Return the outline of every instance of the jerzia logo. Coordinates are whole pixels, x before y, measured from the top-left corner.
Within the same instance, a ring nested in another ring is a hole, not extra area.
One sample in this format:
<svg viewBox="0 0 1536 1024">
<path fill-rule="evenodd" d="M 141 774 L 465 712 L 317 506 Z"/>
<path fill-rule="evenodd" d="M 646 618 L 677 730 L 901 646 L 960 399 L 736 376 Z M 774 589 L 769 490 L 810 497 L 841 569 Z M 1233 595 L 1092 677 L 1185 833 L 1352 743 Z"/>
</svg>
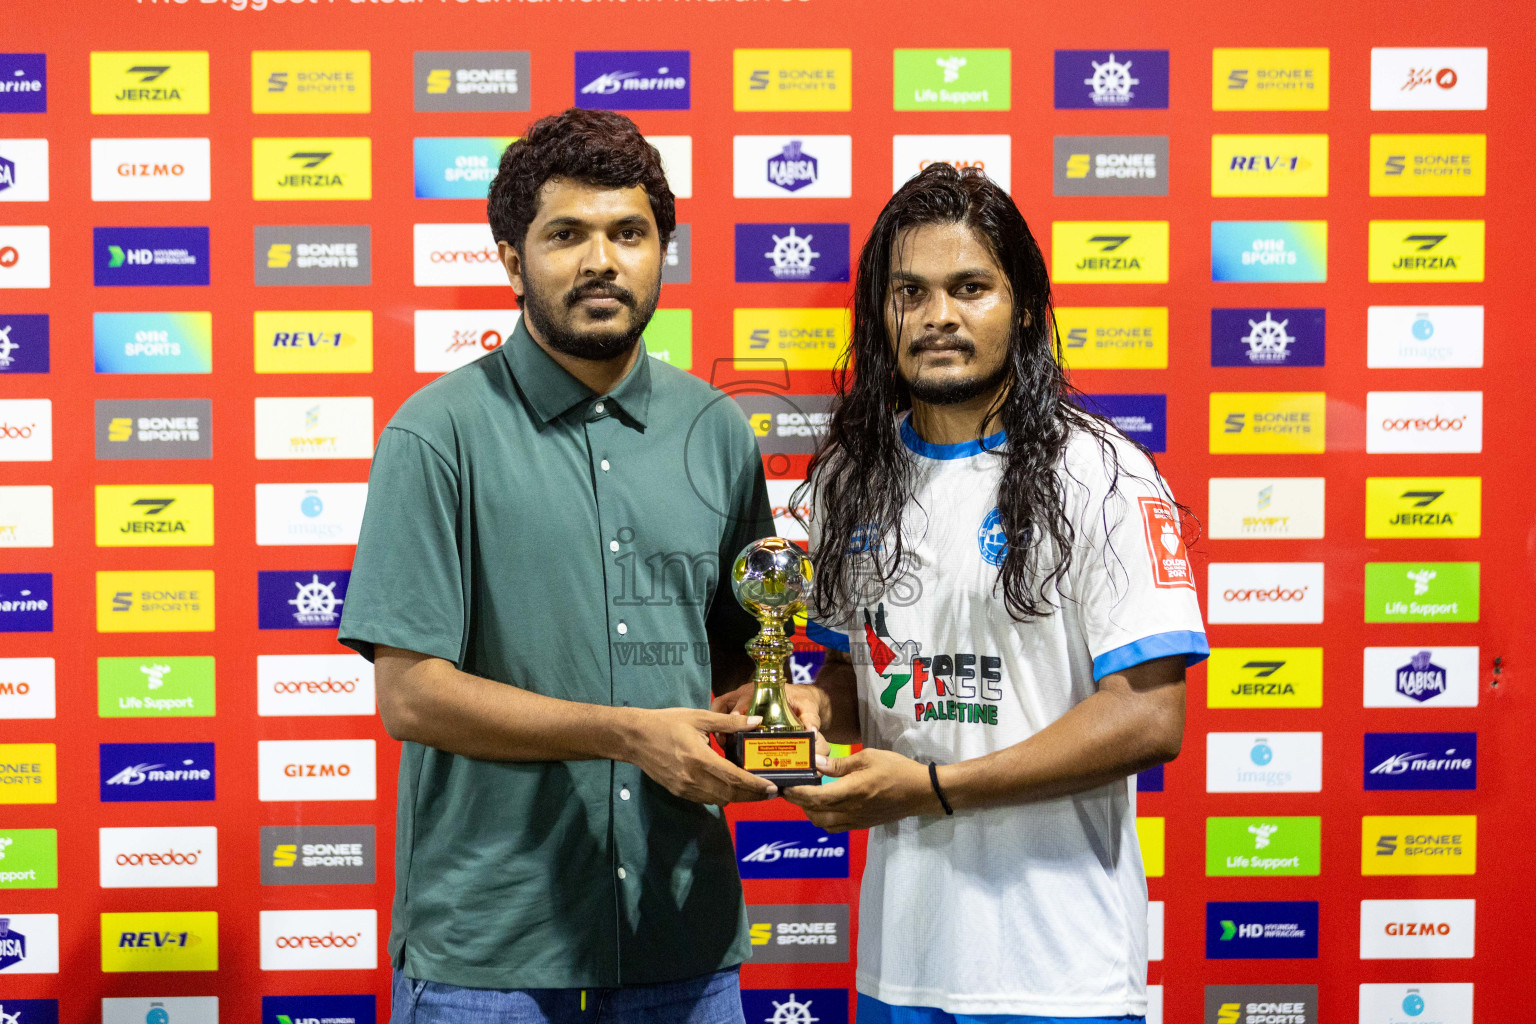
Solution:
<svg viewBox="0 0 1536 1024">
<path fill-rule="evenodd" d="M 1369 228 L 1368 279 L 1373 282 L 1478 282 L 1484 280 L 1485 240 L 1485 222 L 1478 220 L 1453 221 L 1370 221 Z"/>
<path fill-rule="evenodd" d="M 206 114 L 209 110 L 209 57 L 207 51 L 91 52 L 90 57 L 90 75 L 91 113 L 96 114 Z"/>
<path fill-rule="evenodd" d="M 1052 257 L 1053 277 L 1059 281 L 1087 283 L 1139 282 L 1158 283 L 1168 281 L 1169 224 L 1165 221 L 1089 222 L 1055 221 L 1052 225 Z"/>
<path fill-rule="evenodd" d="M 687 110 L 690 106 L 690 51 L 577 51 L 575 55 L 576 103 L 579 107 L 621 110 L 656 109 Z"/>
<path fill-rule="evenodd" d="M 371 198 L 371 141 L 368 137 L 331 138 L 253 138 L 252 143 L 252 166 L 253 198 L 260 200 L 305 199 L 348 199 L 365 200 Z"/>
</svg>

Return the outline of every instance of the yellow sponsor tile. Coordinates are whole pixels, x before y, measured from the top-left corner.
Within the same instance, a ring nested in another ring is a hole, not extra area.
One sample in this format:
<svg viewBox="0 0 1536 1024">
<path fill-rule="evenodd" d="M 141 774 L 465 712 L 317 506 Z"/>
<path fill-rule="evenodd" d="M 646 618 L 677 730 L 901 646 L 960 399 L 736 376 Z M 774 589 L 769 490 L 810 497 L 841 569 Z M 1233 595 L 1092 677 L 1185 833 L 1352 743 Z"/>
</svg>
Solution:
<svg viewBox="0 0 1536 1024">
<path fill-rule="evenodd" d="M 851 49 L 736 49 L 733 53 L 733 108 L 738 111 L 851 111 Z"/>
<path fill-rule="evenodd" d="M 254 313 L 255 369 L 257 373 L 368 373 L 373 369 L 373 317 L 371 311 L 258 311 Z"/>
<path fill-rule="evenodd" d="M 1370 138 L 1370 195 L 1375 196 L 1482 196 L 1486 194 L 1487 140 L 1484 134 L 1373 134 Z"/>
<path fill-rule="evenodd" d="M 1329 110 L 1330 76 L 1328 48 L 1214 48 L 1212 65 L 1212 106 L 1214 110 Z"/>
<path fill-rule="evenodd" d="M 369 113 L 371 100 L 370 52 L 366 50 L 317 50 L 269 51 L 257 50 L 251 56 L 252 112 L 257 113 Z"/>
<path fill-rule="evenodd" d="M 1057 221 L 1052 224 L 1052 277 L 1058 283 L 1166 283 L 1169 275 L 1169 224 L 1165 221 L 1125 221 L 1111 222 Z"/>
<path fill-rule="evenodd" d="M 851 316 L 845 307 L 832 308 L 737 308 L 733 316 L 733 352 L 736 359 L 782 360 L 785 368 L 792 370 L 832 370 L 848 343 Z"/>
<path fill-rule="evenodd" d="M 102 913 L 100 920 L 102 971 L 106 973 L 148 972 L 216 971 L 219 965 L 218 948 L 218 916 L 216 912 L 137 912 L 133 913 Z"/>
<path fill-rule="evenodd" d="M 1146 877 L 1162 877 L 1165 872 L 1165 817 L 1137 817 L 1136 822 L 1137 834 Z"/>
<path fill-rule="evenodd" d="M 1481 477 L 1371 477 L 1366 480 L 1366 538 L 1419 537 L 1477 538 L 1481 531 Z"/>
<path fill-rule="evenodd" d="M 253 197 L 258 200 L 315 200 L 342 199 L 365 200 L 371 198 L 371 140 L 366 137 L 286 137 L 282 138 L 253 138 L 252 143 L 252 167 Z"/>
<path fill-rule="evenodd" d="M 1368 278 L 1370 282 L 1480 282 L 1484 280 L 1484 248 L 1485 222 L 1481 220 L 1443 220 L 1439 221 L 1369 221 Z"/>
<path fill-rule="evenodd" d="M 95 485 L 96 546 L 208 546 L 214 544 L 214 506 L 212 485 Z"/>
<path fill-rule="evenodd" d="M 206 570 L 140 570 L 136 571 L 98 571 L 96 575 L 97 630 L 101 632 L 201 632 L 214 630 L 214 572 Z"/>
<path fill-rule="evenodd" d="M 1323 702 L 1323 649 L 1318 647 L 1294 647 L 1290 648 L 1213 648 L 1207 663 L 1207 707 L 1224 709 L 1245 708 L 1319 708 Z"/>
<path fill-rule="evenodd" d="M 1215 197 L 1320 197 L 1329 194 L 1329 138 L 1324 134 L 1307 135 L 1213 135 L 1212 140 L 1211 173 L 1211 194 Z"/>
<path fill-rule="evenodd" d="M 1419 816 L 1366 816 L 1362 818 L 1361 873 L 1368 876 L 1438 875 L 1472 875 L 1476 873 L 1477 839 L 1477 819 L 1475 815 L 1423 815 Z"/>
<path fill-rule="evenodd" d="M 0 804 L 57 804 L 57 755 L 55 745 L 50 743 L 25 743 L 21 744 L 0 744 Z"/>
<path fill-rule="evenodd" d="M 1066 363 L 1073 369 L 1165 369 L 1168 364 L 1168 311 L 1166 307 L 1057 307 L 1055 313 Z"/>
<path fill-rule="evenodd" d="M 1209 450 L 1213 453 L 1320 453 L 1326 450 L 1326 394 L 1321 392 L 1296 393 L 1274 392 L 1214 392 L 1210 395 Z"/>
<path fill-rule="evenodd" d="M 209 56 L 207 51 L 99 51 L 90 53 L 90 81 L 91 113 L 96 114 L 205 114 L 209 112 Z"/>
</svg>

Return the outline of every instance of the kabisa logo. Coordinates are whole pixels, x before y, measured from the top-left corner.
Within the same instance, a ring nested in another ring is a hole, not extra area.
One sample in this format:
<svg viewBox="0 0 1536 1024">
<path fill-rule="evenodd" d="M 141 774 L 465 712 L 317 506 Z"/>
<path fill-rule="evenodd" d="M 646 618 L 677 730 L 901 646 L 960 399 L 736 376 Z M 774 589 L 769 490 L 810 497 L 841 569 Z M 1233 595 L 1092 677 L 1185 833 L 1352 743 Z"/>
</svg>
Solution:
<svg viewBox="0 0 1536 1024">
<path fill-rule="evenodd" d="M 136 485 L 95 485 L 95 538 L 98 547 L 145 546 L 211 546 L 214 542 L 214 505 L 213 486 L 206 484 L 181 484 L 148 488 Z"/>
<path fill-rule="evenodd" d="M 1246 392 L 1211 392 L 1209 399 L 1209 450 L 1213 453 L 1322 453 L 1326 446 L 1326 393 Z"/>
<path fill-rule="evenodd" d="M 685 51 L 575 51 L 576 106 L 580 107 L 619 110 L 685 110 L 690 108 L 690 52 Z"/>
<path fill-rule="evenodd" d="M 152 657 L 103 657 L 97 659 L 98 713 L 99 717 L 177 717 L 210 716 L 216 714 L 214 658 L 210 656 L 190 656 L 176 657 L 156 656 Z"/>
<path fill-rule="evenodd" d="M 337 629 L 351 571 L 338 570 L 323 573 L 313 572 L 263 571 L 258 573 L 259 629 Z"/>
<path fill-rule="evenodd" d="M 1169 138 L 1165 136 L 1056 136 L 1053 144 L 1054 194 L 1059 196 L 1102 195 L 1167 195 Z"/>
<path fill-rule="evenodd" d="M 1322 734 L 1318 732 L 1268 733 L 1263 734 L 1213 732 L 1207 734 L 1207 792 L 1320 792 L 1322 777 Z"/>
<path fill-rule="evenodd" d="M 735 49 L 733 56 L 733 109 L 737 111 L 847 111 L 851 109 L 851 51 L 847 49 Z"/>
<path fill-rule="evenodd" d="M 255 311 L 254 316 L 254 365 L 257 373 L 367 373 L 373 370 L 373 313 L 368 310 L 302 310 L 298 311 Z"/>
<path fill-rule="evenodd" d="M 1488 48 L 1477 47 L 1401 48 L 1395 47 L 1373 47 L 1371 53 L 1371 110 L 1487 110 Z"/>
<path fill-rule="evenodd" d="M 749 936 L 754 962 L 781 963 L 809 963 L 816 962 L 847 963 L 849 955 L 848 934 L 849 908 L 845 905 L 776 905 L 750 904 L 748 908 Z"/>
<path fill-rule="evenodd" d="M 102 743 L 99 750 L 100 774 L 100 798 L 102 802 L 184 801 L 210 801 L 216 799 L 215 752 L 213 743 Z"/>
<path fill-rule="evenodd" d="M 0 113 L 45 113 L 47 108 L 47 94 L 46 53 L 5 53 L 0 55 Z"/>
<path fill-rule="evenodd" d="M 1124 435 L 1153 452 L 1165 452 L 1167 445 L 1167 396 L 1160 394 L 1083 394 L 1080 403 L 1084 410 L 1107 420 Z"/>
<path fill-rule="evenodd" d="M 415 137 L 413 145 L 415 198 L 450 199 L 460 198 L 484 200 L 499 168 L 502 154 L 516 138 L 510 137 Z"/>
<path fill-rule="evenodd" d="M 792 140 L 786 144 L 781 152 L 768 158 L 766 165 L 766 177 L 769 182 L 789 192 L 795 192 L 817 181 L 819 164 L 816 157 L 804 151 L 800 140 Z"/>
<path fill-rule="evenodd" d="M 1484 280 L 1485 246 L 1485 222 L 1481 220 L 1403 221 L 1373 221 L 1368 224 L 1368 280 L 1372 282 L 1479 282 Z"/>
<path fill-rule="evenodd" d="M 1217 48 L 1213 50 L 1212 79 L 1212 110 L 1329 110 L 1330 88 L 1329 50 L 1324 48 Z"/>
<path fill-rule="evenodd" d="M 1365 622 L 1477 622 L 1480 616 L 1480 562 L 1442 562 L 1438 563 L 1367 563 L 1365 577 Z"/>
<path fill-rule="evenodd" d="M 1209 985 L 1205 987 L 1203 1024 L 1318 1024 L 1318 987 L 1314 985 Z"/>
<path fill-rule="evenodd" d="M 414 109 L 418 111 L 525 111 L 530 110 L 530 55 L 528 51 L 415 51 L 413 59 Z"/>
<path fill-rule="evenodd" d="M 922 645 L 916 640 L 896 641 L 887 627 L 885 606 L 882 602 L 873 610 L 863 609 L 863 642 L 854 641 L 854 664 L 871 664 L 881 680 L 880 704 L 906 715 L 905 702 L 898 708 L 898 698 L 911 685 L 912 713 L 916 722 L 951 721 L 962 724 L 997 726 L 1002 695 L 1002 657 L 965 652 L 921 655 Z"/>
<path fill-rule="evenodd" d="M 209 201 L 211 194 L 211 141 L 205 137 L 190 138 L 95 138 L 91 140 L 91 196 L 94 201 Z"/>
<path fill-rule="evenodd" d="M 1392 477 L 1368 477 L 1366 481 L 1366 534 L 1367 538 L 1390 537 L 1447 537 L 1476 538 L 1481 531 L 1482 480 L 1478 477 L 1402 478 Z"/>
<path fill-rule="evenodd" d="M 931 49 L 906 50 L 894 50 L 893 72 L 894 110 L 1010 110 L 1011 51 L 1006 49 L 935 50 Z"/>
<path fill-rule="evenodd" d="M 1329 181 L 1329 142 L 1327 134 L 1313 135 L 1213 135 L 1212 140 L 1211 173 L 1211 195 L 1217 197 L 1268 197 L 1327 196 Z"/>
<path fill-rule="evenodd" d="M 328 226 L 258 226 L 254 230 L 255 283 L 259 286 L 280 285 L 368 285 L 371 280 L 371 229 L 368 225 Z"/>
<path fill-rule="evenodd" d="M 260 915 L 261 970 L 304 970 L 373 969 L 377 964 L 377 911 L 370 909 L 262 911 Z"/>
<path fill-rule="evenodd" d="M 95 372 L 100 373 L 210 373 L 212 368 L 212 317 L 210 312 L 122 313 L 96 312 L 93 316 L 93 340 Z"/>
<path fill-rule="evenodd" d="M 1372 134 L 1370 140 L 1370 195 L 1375 196 L 1481 196 L 1486 193 L 1487 137 L 1482 134 Z"/>
<path fill-rule="evenodd" d="M 1314 901 L 1214 902 L 1206 904 L 1206 959 L 1315 959 L 1318 955 L 1318 903 Z"/>
<path fill-rule="evenodd" d="M 1168 307 L 1062 307 L 1055 308 L 1057 325 L 1067 362 L 1073 369 L 1166 369 L 1168 358 Z"/>
<path fill-rule="evenodd" d="M 198 827 L 145 827 L 103 828 L 99 829 L 100 869 L 100 885 L 105 888 L 211 887 L 218 885 L 218 835 L 215 826 Z"/>
<path fill-rule="evenodd" d="M 102 913 L 100 927 L 103 972 L 214 971 L 218 970 L 218 914 L 214 912 Z"/>
<path fill-rule="evenodd" d="M 747 1024 L 849 1024 L 848 1010 L 849 994 L 846 989 L 752 989 L 742 988 L 741 993 L 742 1007 Z"/>
<path fill-rule="evenodd" d="M 120 400 L 98 399 L 95 404 L 95 449 L 97 459 L 211 459 L 211 399 L 153 400 Z"/>
<path fill-rule="evenodd" d="M 1327 278 L 1327 250 L 1328 226 L 1326 221 L 1213 221 L 1211 225 L 1211 253 L 1212 281 L 1276 283 L 1289 282 L 1325 282 Z"/>
<path fill-rule="evenodd" d="M 1166 283 L 1169 271 L 1169 223 L 1164 221 L 1086 222 L 1056 221 L 1052 223 L 1052 275 L 1055 280 L 1076 283 Z"/>
<path fill-rule="evenodd" d="M 50 323 L 48 314 L 0 314 L 0 375 L 27 373 L 48 373 L 50 368 Z"/>
<path fill-rule="evenodd" d="M 284 827 L 264 826 L 261 831 L 261 877 L 263 885 L 355 884 L 372 884 L 375 880 L 376 847 L 374 826 L 322 826 Z"/>
<path fill-rule="evenodd" d="M 320 995 L 262 996 L 261 1024 L 376 1024 L 376 998 L 373 994 L 361 995 Z"/>
<path fill-rule="evenodd" d="M 210 278 L 210 236 L 208 227 L 98 227 L 93 229 L 94 283 L 97 287 L 118 286 L 208 286 Z"/>
<path fill-rule="evenodd" d="M 49 200 L 49 144 L 47 139 L 0 139 L 0 202 L 42 202 Z"/>
<path fill-rule="evenodd" d="M 1321 647 L 1256 648 L 1217 647 L 1212 650 L 1207 670 L 1207 707 L 1219 708 L 1321 707 L 1323 694 L 1323 655 Z"/>
<path fill-rule="evenodd" d="M 6 998 L 0 1005 L 0 1024 L 59 1024 L 58 1002 L 54 999 L 16 999 Z"/>
<path fill-rule="evenodd" d="M 1166 109 L 1168 105 L 1169 75 L 1169 52 L 1165 50 L 1117 50 L 1112 51 L 1098 50 L 1056 50 L 1054 62 L 1054 92 L 1056 109 Z"/>
<path fill-rule="evenodd" d="M 0 744 L 0 804 L 51 804 L 57 802 L 57 752 L 55 743 L 28 743 L 24 744 Z"/>
<path fill-rule="evenodd" d="M 0 972 L 12 974 L 55 974 L 59 972 L 58 916 L 54 914 L 12 914 L 0 916 Z"/>
<path fill-rule="evenodd" d="M 735 279 L 738 283 L 755 282 L 844 282 L 849 281 L 850 259 L 849 225 L 844 223 L 803 223 L 735 224 Z"/>
<path fill-rule="evenodd" d="M 0 828 L 0 889 L 56 889 L 58 885 L 57 856 L 57 832 L 53 829 L 24 829 Z"/>
<path fill-rule="evenodd" d="M 1206 875 L 1214 877 L 1251 877 L 1316 876 L 1320 874 L 1321 818 L 1315 817 L 1212 817 L 1206 819 Z"/>
<path fill-rule="evenodd" d="M 849 843 L 846 835 L 831 835 L 807 822 L 781 821 L 741 821 L 736 823 L 736 846 L 739 869 L 743 878 L 848 878 L 850 865 Z"/>
<path fill-rule="evenodd" d="M 1362 959 L 1391 959 L 1472 958 L 1475 946 L 1476 899 L 1404 899 L 1400 900 L 1362 900 L 1360 919 L 1360 955 Z"/>
<path fill-rule="evenodd" d="M 369 50 L 310 50 L 278 51 L 256 50 L 251 54 L 251 100 L 253 113 L 368 113 L 371 108 L 371 67 Z"/>
<path fill-rule="evenodd" d="M 852 137 L 845 135 L 738 135 L 733 137 L 733 195 L 738 198 L 849 197 L 852 193 Z"/>
<path fill-rule="evenodd" d="M 1364 739 L 1364 789 L 1369 790 L 1475 790 L 1477 786 L 1477 733 L 1366 733 Z"/>
<path fill-rule="evenodd" d="M 53 626 L 52 573 L 0 573 L 0 633 L 33 632 L 52 632 Z"/>
<path fill-rule="evenodd" d="M 1362 818 L 1361 835 L 1361 875 L 1370 876 L 1475 875 L 1477 863 L 1477 819 L 1475 815 L 1415 815 L 1381 816 L 1367 815 Z"/>
<path fill-rule="evenodd" d="M 209 54 L 205 51 L 140 51 L 128 52 L 96 51 L 90 53 L 90 80 L 91 114 L 205 114 L 209 112 Z"/>
<path fill-rule="evenodd" d="M 1320 308 L 1249 308 L 1245 309 L 1211 309 L 1211 365 L 1268 367 L 1325 365 L 1326 310 Z"/>
<path fill-rule="evenodd" d="M 367 137 L 258 138 L 252 138 L 252 174 L 253 198 L 257 200 L 366 200 L 371 198 L 371 139 Z"/>
</svg>

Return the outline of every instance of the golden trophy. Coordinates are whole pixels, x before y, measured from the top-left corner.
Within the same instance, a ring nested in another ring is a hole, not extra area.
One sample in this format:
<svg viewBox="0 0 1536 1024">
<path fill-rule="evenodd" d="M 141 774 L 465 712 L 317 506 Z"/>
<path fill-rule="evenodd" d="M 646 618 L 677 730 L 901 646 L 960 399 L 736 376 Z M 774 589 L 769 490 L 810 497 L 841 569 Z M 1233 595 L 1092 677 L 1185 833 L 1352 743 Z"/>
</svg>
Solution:
<svg viewBox="0 0 1536 1024">
<path fill-rule="evenodd" d="M 818 784 L 820 777 L 815 766 L 815 733 L 804 726 L 787 702 L 785 688 L 793 645 L 787 634 L 797 613 L 803 611 L 812 580 L 812 563 L 795 544 L 777 536 L 754 541 L 739 554 L 732 566 L 732 588 L 738 602 L 758 619 L 762 631 L 745 645 L 756 666 L 753 681 L 754 695 L 744 714 L 763 718 L 759 729 L 731 735 L 726 753 L 732 761 L 753 774 L 772 781 L 781 789 L 793 786 Z"/>
</svg>

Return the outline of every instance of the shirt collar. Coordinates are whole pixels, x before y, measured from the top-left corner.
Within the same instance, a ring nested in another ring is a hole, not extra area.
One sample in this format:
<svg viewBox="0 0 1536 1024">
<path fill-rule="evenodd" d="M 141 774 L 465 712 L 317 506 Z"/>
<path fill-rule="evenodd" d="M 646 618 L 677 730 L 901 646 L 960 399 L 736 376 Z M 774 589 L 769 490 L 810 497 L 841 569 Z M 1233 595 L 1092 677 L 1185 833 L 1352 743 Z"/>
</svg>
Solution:
<svg viewBox="0 0 1536 1024">
<path fill-rule="evenodd" d="M 1001 431 L 980 439 L 950 444 L 938 444 L 925 441 L 917 434 L 909 414 L 901 420 L 900 437 L 907 448 L 915 454 L 934 460 L 946 461 L 966 458 L 999 448 L 1006 439 L 1006 431 Z"/>
<path fill-rule="evenodd" d="M 531 410 L 543 426 L 565 414 L 575 406 L 595 399 L 595 393 L 556 362 L 528 333 L 524 320 L 521 316 L 512 335 L 502 347 L 514 378 Z M 606 404 L 611 404 L 641 429 L 645 428 L 651 389 L 650 360 L 643 339 L 638 344 L 636 363 L 615 388 L 601 399 Z"/>
</svg>

